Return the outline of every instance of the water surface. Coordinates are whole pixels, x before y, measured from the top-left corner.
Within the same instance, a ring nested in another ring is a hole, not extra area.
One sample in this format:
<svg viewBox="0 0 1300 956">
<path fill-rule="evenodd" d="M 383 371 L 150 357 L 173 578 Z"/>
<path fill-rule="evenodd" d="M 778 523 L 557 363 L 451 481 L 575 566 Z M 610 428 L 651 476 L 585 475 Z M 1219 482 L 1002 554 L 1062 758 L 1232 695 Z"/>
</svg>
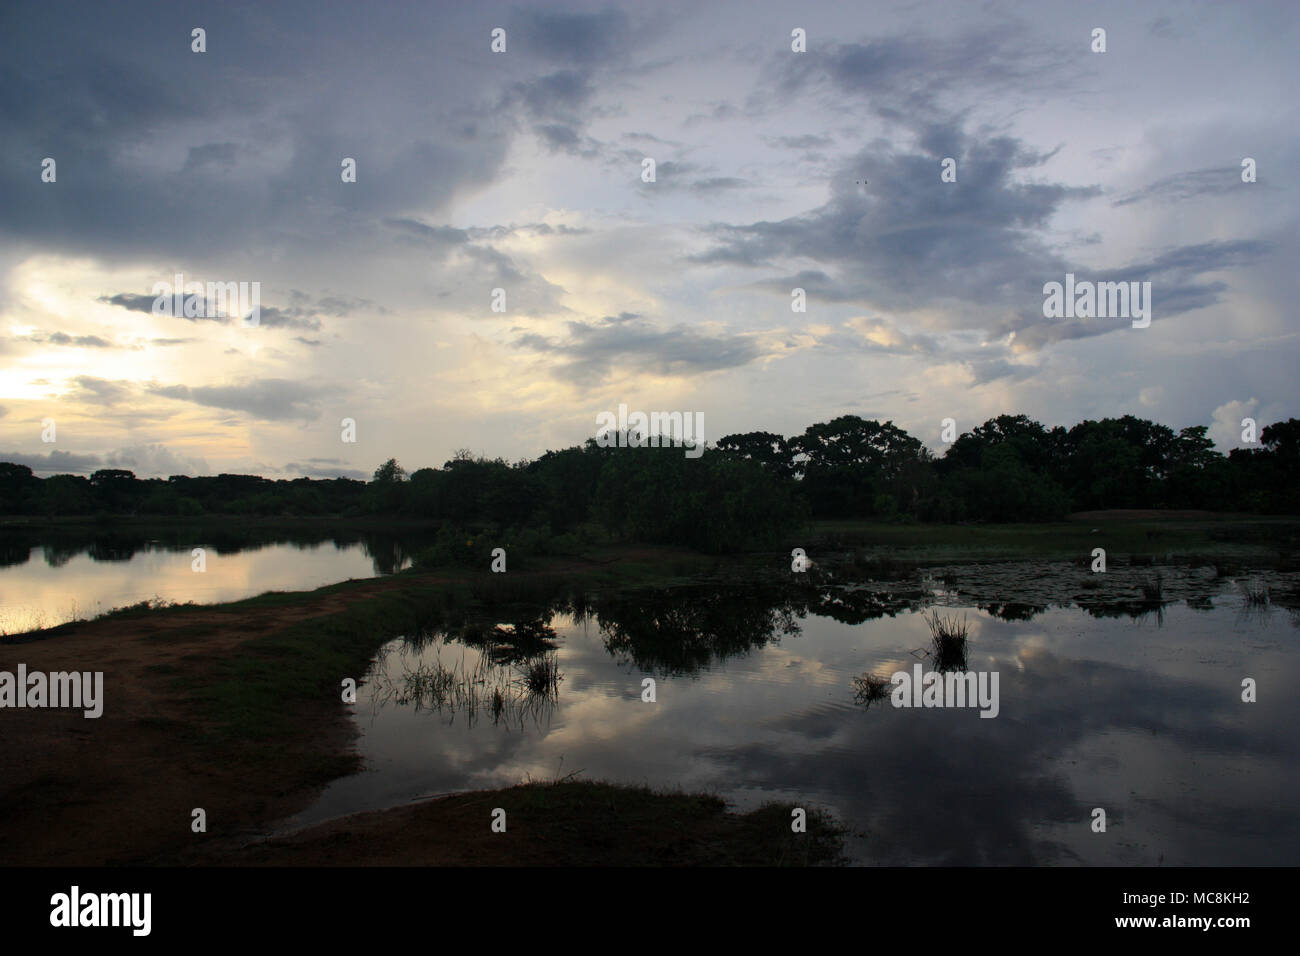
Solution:
<svg viewBox="0 0 1300 956">
<path fill-rule="evenodd" d="M 420 532 L 322 531 L 267 528 L 244 530 L 207 524 L 189 529 L 83 531 L 62 529 L 0 531 L 0 633 L 12 633 L 92 617 L 111 609 L 156 599 L 175 602 L 213 603 L 242 599 L 271 590 L 307 590 L 336 582 L 393 573 L 410 565 L 412 553 L 426 540 Z M 194 571 L 193 548 L 204 548 L 204 572 Z"/>
<path fill-rule="evenodd" d="M 1214 595 L 1133 609 L 964 604 L 957 588 L 894 598 L 836 587 L 809 599 L 767 598 L 754 589 L 701 588 L 611 600 L 595 597 L 498 622 L 500 643 L 484 637 L 482 625 L 393 641 L 383 649 L 360 689 L 355 712 L 367 772 L 335 782 L 294 825 L 396 804 L 425 795 L 581 775 L 618 782 L 718 792 L 743 809 L 776 799 L 826 807 L 858 833 L 848 847 L 856 862 L 888 864 L 1293 865 L 1300 860 L 1300 815 L 1297 811 L 1300 654 L 1295 616 L 1283 608 L 1251 609 L 1238 591 L 1223 583 Z M 1000 716 L 981 719 L 975 709 L 895 709 L 888 699 L 867 704 L 855 698 L 854 677 L 933 667 L 931 636 L 922 614 L 932 599 L 970 623 L 966 668 L 999 673 Z M 562 678 L 553 692 L 525 684 L 529 665 L 553 659 Z M 1242 679 L 1258 681 L 1258 703 L 1242 703 Z M 1089 824 L 1095 807 L 1107 811 L 1107 831 L 1096 834 Z M 644 677 L 656 679 L 656 703 L 641 700 Z"/>
</svg>

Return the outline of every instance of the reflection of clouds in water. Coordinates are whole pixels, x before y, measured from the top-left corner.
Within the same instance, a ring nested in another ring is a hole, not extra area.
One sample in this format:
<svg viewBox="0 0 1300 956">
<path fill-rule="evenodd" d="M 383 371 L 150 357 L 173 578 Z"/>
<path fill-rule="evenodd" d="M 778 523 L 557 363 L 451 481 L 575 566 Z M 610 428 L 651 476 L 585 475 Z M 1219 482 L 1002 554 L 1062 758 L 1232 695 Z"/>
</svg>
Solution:
<svg viewBox="0 0 1300 956">
<path fill-rule="evenodd" d="M 487 723 L 450 725 L 395 707 L 367 728 L 361 750 L 376 772 L 338 781 L 309 813 L 312 820 L 398 802 L 424 793 L 504 785 L 582 770 L 587 778 L 718 791 L 746 808 L 779 796 L 827 806 L 867 837 L 851 847 L 869 862 L 975 864 L 1081 863 L 1194 864 L 1282 862 L 1296 857 L 1296 815 L 1288 800 L 1297 783 L 1297 747 L 1286 730 L 1300 717 L 1294 697 L 1273 693 L 1254 706 L 1238 703 L 1239 676 L 1252 669 L 1285 687 L 1300 679 L 1300 666 L 1285 617 L 1247 635 L 1234 632 L 1229 610 L 1208 612 L 1172 607 L 1164 625 L 1088 616 L 1076 609 L 1051 609 L 1024 623 L 970 612 L 969 667 L 1001 675 L 1001 715 L 982 721 L 975 710 L 855 708 L 852 678 L 868 671 L 884 675 L 910 667 L 931 638 L 919 614 L 905 611 L 855 627 L 810 614 L 780 644 L 709 631 L 692 635 L 697 651 L 712 645 L 713 656 L 663 657 L 659 636 L 617 658 L 609 653 L 607 623 L 554 618 L 563 681 L 550 722 L 507 731 Z M 1111 832 L 1093 835 L 1087 824 L 1092 806 L 1107 807 Z M 640 701 L 642 675 L 658 680 L 656 704 Z M 654 668 L 690 665 L 677 677 Z M 671 630 L 692 618 L 665 617 Z"/>
<path fill-rule="evenodd" d="M 420 535 L 409 535 L 399 544 L 396 536 L 370 532 L 338 533 L 312 530 L 254 529 L 244 532 L 209 522 L 187 529 L 141 527 L 88 534 L 83 530 L 48 529 L 7 531 L 0 535 L 0 551 L 10 562 L 0 568 L 0 587 L 6 600 L 0 605 L 0 630 L 12 632 L 35 626 L 50 626 L 77 617 L 91 617 L 114 608 L 158 598 L 179 603 L 214 603 L 248 598 L 270 590 L 306 590 L 353 578 L 365 578 L 396 571 L 409 564 L 409 555 L 420 543 Z M 197 546 L 206 550 L 206 571 L 193 572 L 191 550 Z"/>
</svg>

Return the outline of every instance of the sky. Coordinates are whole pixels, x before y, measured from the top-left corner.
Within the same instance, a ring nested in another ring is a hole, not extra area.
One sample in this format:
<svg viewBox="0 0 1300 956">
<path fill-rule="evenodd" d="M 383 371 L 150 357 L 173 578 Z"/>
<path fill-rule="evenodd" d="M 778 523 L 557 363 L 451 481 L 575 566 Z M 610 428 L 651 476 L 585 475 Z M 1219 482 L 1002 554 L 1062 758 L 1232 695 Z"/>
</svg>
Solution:
<svg viewBox="0 0 1300 956">
<path fill-rule="evenodd" d="M 287 477 L 367 477 L 390 456 L 409 469 L 440 466 L 459 449 L 515 461 L 592 438 L 600 413 L 619 409 L 702 413 L 706 440 L 757 429 L 790 435 L 843 414 L 894 421 L 941 454 L 944 418 L 963 432 L 996 415 L 1024 413 L 1050 426 L 1132 413 L 1177 428 L 1204 423 L 1223 452 L 1239 444 L 1242 417 L 1264 424 L 1299 415 L 1297 21 L 1294 3 L 695 3 L 68 3 L 44 1 L 0 8 L 0 457 L 45 474 L 128 467 L 140 477 L 231 472 Z M 1151 320 L 1045 317 L 1045 283 L 1076 280 L 1151 282 Z M 258 282 L 260 317 L 154 315 L 155 284 Z"/>
</svg>

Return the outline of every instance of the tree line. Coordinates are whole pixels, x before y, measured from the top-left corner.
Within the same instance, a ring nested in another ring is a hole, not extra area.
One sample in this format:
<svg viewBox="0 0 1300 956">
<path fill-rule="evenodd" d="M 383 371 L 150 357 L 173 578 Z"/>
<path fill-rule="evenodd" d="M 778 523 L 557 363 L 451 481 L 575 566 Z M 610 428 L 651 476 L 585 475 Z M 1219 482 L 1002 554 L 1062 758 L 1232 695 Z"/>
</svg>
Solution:
<svg viewBox="0 0 1300 956">
<path fill-rule="evenodd" d="M 957 437 L 939 458 L 895 424 L 845 415 L 790 437 L 763 431 L 727 435 L 694 460 L 679 447 L 599 447 L 595 440 L 516 463 L 459 452 L 440 468 L 421 468 L 409 474 L 392 458 L 378 468 L 369 482 L 343 478 L 274 480 L 245 474 L 141 480 L 122 468 L 38 479 L 27 466 L 0 462 L 0 513 L 15 515 L 141 515 L 378 516 L 435 521 L 459 528 L 532 529 L 560 535 L 594 523 L 623 539 L 682 544 L 712 551 L 742 549 L 774 541 L 809 518 L 916 520 L 930 522 L 1038 522 L 1058 519 L 1070 512 L 1101 509 L 1195 509 L 1300 515 L 1300 420 L 1293 418 L 1264 427 L 1256 445 L 1221 454 L 1215 450 L 1204 425 L 1175 430 L 1131 415 L 1049 428 L 1023 415 L 1000 415 Z"/>
</svg>

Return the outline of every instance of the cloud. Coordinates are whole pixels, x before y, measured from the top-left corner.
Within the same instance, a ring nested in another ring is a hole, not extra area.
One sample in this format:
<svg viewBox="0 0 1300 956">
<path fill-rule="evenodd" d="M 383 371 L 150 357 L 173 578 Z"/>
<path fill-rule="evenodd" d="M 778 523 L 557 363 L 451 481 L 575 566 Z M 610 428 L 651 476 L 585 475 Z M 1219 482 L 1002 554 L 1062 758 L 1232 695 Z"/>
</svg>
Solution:
<svg viewBox="0 0 1300 956">
<path fill-rule="evenodd" d="M 0 113 L 0 234 L 42 249 L 135 261 L 148 256 L 186 261 L 228 255 L 251 257 L 288 239 L 355 236 L 383 217 L 405 209 L 440 210 L 459 194 L 491 183 L 504 163 L 519 117 L 494 111 L 512 77 L 510 70 L 466 69 L 452 39 L 482 30 L 481 12 L 443 7 L 433 24 L 423 9 L 397 9 L 338 30 L 328 17 L 305 23 L 297 5 L 260 9 L 224 4 L 204 12 L 207 35 L 221 44 L 201 58 L 176 39 L 175 25 L 138 5 L 74 4 L 65 23 L 54 24 L 39 4 L 6 4 L 4 33 L 17 39 L 0 69 L 3 87 L 23 90 L 22 101 Z M 538 16 L 533 33 L 545 38 L 542 56 L 554 60 L 564 49 L 587 49 L 580 63 L 591 65 L 618 51 L 590 33 L 616 21 L 603 15 L 569 22 L 576 35 L 566 42 L 555 22 Z M 58 163 L 57 189 L 30 174 L 32 157 L 53 157 Z M 340 157 L 359 159 L 358 183 L 338 189 Z M 441 52 L 430 49 L 429 33 L 448 38 Z M 529 46 L 521 34 L 511 48 L 515 58 Z M 154 51 L 146 61 L 135 55 L 141 48 Z M 219 82 L 203 64 L 219 68 Z"/>
<path fill-rule="evenodd" d="M 878 116 L 898 121 L 941 114 L 944 97 L 977 89 L 983 98 L 1010 97 L 1029 89 L 1042 93 L 1076 88 L 1082 72 L 1062 42 L 1027 36 L 1023 25 L 1008 19 L 995 27 L 969 30 L 955 37 L 896 34 L 856 43 L 824 43 L 816 55 L 792 56 L 784 53 L 774 60 L 772 74 L 776 91 L 793 100 L 821 90 L 827 99 L 842 101 L 846 95 L 859 98 Z"/>
<path fill-rule="evenodd" d="M 1244 418 L 1255 417 L 1260 402 L 1253 397 L 1248 400 L 1233 400 L 1216 407 L 1213 412 L 1207 434 L 1212 439 L 1219 450 L 1225 453 L 1233 448 L 1246 447 L 1241 438 L 1243 427 L 1241 423 Z M 1257 439 L 1265 423 L 1257 422 L 1256 435 Z"/>
<path fill-rule="evenodd" d="M 912 310 L 947 300 L 978 303 L 982 308 L 1023 306 L 1030 294 L 1041 296 L 1040 274 L 1063 272 L 1063 262 L 1032 231 L 1045 226 L 1065 202 L 1097 195 L 1096 188 L 1023 181 L 1019 174 L 1039 167 L 1050 157 L 1009 136 L 970 136 L 957 126 L 937 124 L 925 128 L 915 150 L 906 150 L 876 143 L 841 164 L 832 179 L 830 201 L 811 211 L 776 221 L 760 221 L 742 225 L 716 224 L 705 228 L 713 246 L 689 257 L 695 263 L 770 267 L 801 260 L 814 260 L 820 267 L 802 272 L 809 298 L 855 302 L 897 312 Z M 940 160 L 948 155 L 958 160 L 958 183 L 946 184 L 939 181 Z M 787 294 L 795 281 L 767 281 Z M 871 180 L 868 189 L 855 184 L 864 178 Z"/>
<path fill-rule="evenodd" d="M 1177 247 L 1167 251 L 1148 261 L 1116 269 L 1089 271 L 1078 270 L 1075 281 L 1114 282 L 1151 282 L 1151 300 L 1148 304 L 1152 323 L 1219 303 L 1229 289 L 1228 283 L 1218 280 L 1210 281 L 1200 278 L 1205 274 L 1255 264 L 1273 251 L 1273 243 L 1265 240 L 1224 240 Z M 1035 306 L 1022 310 L 1018 317 L 1002 322 L 993 334 L 1000 338 L 1014 331 L 1015 351 L 1035 350 L 1056 342 L 1092 337 L 1132 327 L 1129 319 L 1089 319 L 1067 320 L 1046 318 L 1042 314 L 1041 284 Z M 1064 282 L 1064 269 L 1060 274 L 1042 276 L 1042 282 Z"/>
<path fill-rule="evenodd" d="M 1240 167 L 1229 166 L 1184 172 L 1161 179 L 1121 199 L 1116 200 L 1111 204 L 1118 207 L 1146 201 L 1171 203 L 1189 199 L 1204 195 L 1219 195 L 1237 191 L 1243 186 Z"/>
<path fill-rule="evenodd" d="M 147 391 L 158 396 L 231 411 L 242 411 L 264 420 L 311 420 L 320 416 L 320 399 L 340 391 L 336 386 L 313 385 L 281 379 L 262 379 L 238 384 L 217 386 L 149 385 Z"/>
<path fill-rule="evenodd" d="M 831 136 L 808 134 L 794 136 L 766 137 L 766 142 L 771 145 L 793 150 L 800 150 L 823 149 L 834 145 L 835 140 Z"/>
<path fill-rule="evenodd" d="M 313 331 L 321 329 L 321 321 L 315 317 L 313 309 L 296 306 L 281 308 L 260 304 L 258 325 L 268 328 L 293 328 Z M 191 322 L 210 321 L 226 324 L 234 322 L 234 316 L 217 308 L 215 304 L 210 307 L 204 295 L 185 296 L 186 305 L 193 298 L 195 316 L 168 313 L 168 317 L 184 319 Z M 156 296 L 130 293 L 118 293 L 113 295 L 98 297 L 100 301 L 132 311 L 152 314 Z M 337 314 L 347 314 L 347 299 L 326 300 Z M 310 299 L 304 293 L 297 293 L 303 299 Z"/>
<path fill-rule="evenodd" d="M 49 333 L 37 332 L 25 337 L 26 341 L 42 344 L 89 348 L 116 348 L 112 343 L 98 336 L 90 335 L 73 336 L 63 332 L 58 331 Z"/>
<path fill-rule="evenodd" d="M 62 474 L 86 474 L 102 466 L 100 456 L 75 453 L 59 450 L 53 450 L 46 454 L 33 454 L 17 451 L 0 452 L 0 461 L 28 466 L 37 475 Z"/>
<path fill-rule="evenodd" d="M 220 143 L 216 144 L 207 144 L 190 148 L 182 171 L 191 172 L 201 169 L 206 166 L 213 166 L 223 169 L 230 169 L 235 165 L 239 148 L 238 144 L 232 143 Z"/>
<path fill-rule="evenodd" d="M 846 325 L 861 337 L 860 345 L 870 350 L 895 353 L 933 354 L 937 349 L 937 344 L 933 338 L 923 335 L 911 335 L 903 333 L 893 324 L 879 317 L 856 317 L 847 321 Z"/>
<path fill-rule="evenodd" d="M 99 301 L 133 311 L 149 314 L 153 314 L 153 306 L 158 297 L 151 294 L 118 293 L 110 296 L 100 296 Z M 191 322 L 210 321 L 226 323 L 231 320 L 229 315 L 209 309 L 203 295 L 194 296 L 196 316 L 189 316 L 182 314 L 171 315 L 168 317 L 181 318 Z M 191 297 L 186 296 L 186 301 Z"/>
<path fill-rule="evenodd" d="M 616 317 L 609 316 L 594 322 L 569 321 L 567 338 L 553 339 L 534 333 L 517 336 L 514 343 L 517 348 L 557 357 L 561 374 L 579 381 L 603 382 L 611 378 L 616 367 L 628 367 L 660 375 L 683 376 L 744 366 L 765 354 L 755 337 L 748 335 L 710 335 L 681 324 L 664 330 L 629 312 Z"/>
<path fill-rule="evenodd" d="M 259 313 L 259 325 L 268 328 L 290 328 L 314 331 L 321 329 L 321 321 L 304 310 L 294 308 L 282 309 L 274 307 L 262 306 Z"/>
<path fill-rule="evenodd" d="M 309 459 L 306 463 L 292 462 L 287 463 L 282 470 L 287 473 L 300 475 L 311 478 L 329 479 L 334 478 L 344 478 L 366 480 L 371 479 L 371 474 L 361 470 L 349 468 L 324 467 L 314 463 L 319 460 Z"/>
<path fill-rule="evenodd" d="M 131 382 L 123 381 L 111 381 L 91 376 L 81 375 L 71 380 L 77 386 L 67 397 L 75 401 L 111 406 L 120 402 L 131 396 L 135 390 Z"/>
<path fill-rule="evenodd" d="M 0 460 L 28 466 L 38 475 L 63 474 L 89 474 L 101 468 L 119 468 L 133 471 L 138 478 L 165 477 L 174 474 L 200 475 L 208 473 L 207 463 L 203 458 L 177 455 L 160 442 L 123 447 L 103 454 L 88 454 L 55 450 L 44 455 L 19 452 L 0 452 Z"/>
<path fill-rule="evenodd" d="M 631 47 L 632 33 L 631 24 L 626 13 L 613 7 L 594 13 L 576 13 L 532 10 L 524 12 L 514 49 L 523 49 L 557 63 L 591 66 L 625 59 Z"/>
<path fill-rule="evenodd" d="M 191 475 L 203 475 L 210 472 L 205 458 L 178 455 L 161 443 L 147 443 L 124 447 L 107 453 L 104 457 L 105 467 L 131 469 L 139 478 L 154 477 L 165 477 L 176 474 Z"/>
</svg>

